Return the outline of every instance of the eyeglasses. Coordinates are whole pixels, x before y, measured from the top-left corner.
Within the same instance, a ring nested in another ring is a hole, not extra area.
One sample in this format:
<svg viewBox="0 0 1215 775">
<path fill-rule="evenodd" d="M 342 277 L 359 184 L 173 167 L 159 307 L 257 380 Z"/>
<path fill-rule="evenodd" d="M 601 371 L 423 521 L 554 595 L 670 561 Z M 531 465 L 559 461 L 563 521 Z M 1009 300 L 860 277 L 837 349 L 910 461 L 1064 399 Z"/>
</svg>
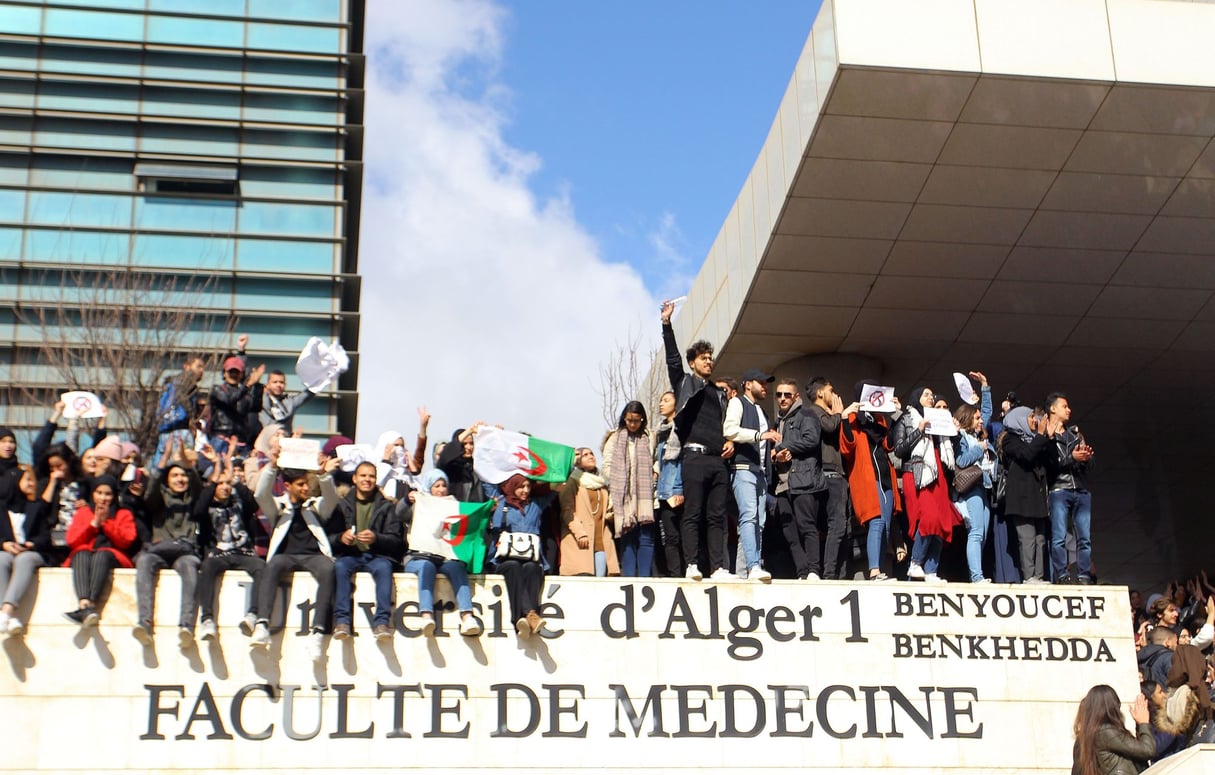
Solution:
<svg viewBox="0 0 1215 775">
<path fill-rule="evenodd" d="M 790 398 L 794 397 L 795 393 L 791 392 L 785 392 L 777 391 L 775 394 L 777 398 Z"/>
</svg>

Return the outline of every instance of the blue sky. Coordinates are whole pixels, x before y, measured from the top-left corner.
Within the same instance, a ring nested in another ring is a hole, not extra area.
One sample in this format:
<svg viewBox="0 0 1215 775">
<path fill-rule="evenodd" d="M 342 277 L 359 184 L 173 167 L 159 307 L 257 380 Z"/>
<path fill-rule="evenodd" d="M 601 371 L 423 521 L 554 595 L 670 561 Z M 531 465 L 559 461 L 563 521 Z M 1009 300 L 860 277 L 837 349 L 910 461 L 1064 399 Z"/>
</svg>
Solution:
<svg viewBox="0 0 1215 775">
<path fill-rule="evenodd" d="M 479 419 L 574 445 L 598 445 L 607 418 L 620 410 L 601 397 L 599 371 L 621 346 L 648 363 L 658 332 L 658 300 L 686 292 L 763 143 L 817 11 L 818 2 L 582 2 L 473 0 L 368 0 L 366 166 L 361 237 L 360 440 L 372 440 L 388 428 L 410 435 L 417 422 L 414 407 L 428 406 L 436 439 Z"/>
<path fill-rule="evenodd" d="M 637 1 L 587 3 L 550 1 L 509 3 L 500 76 L 513 93 L 505 136 L 510 143 L 537 152 L 544 160 L 531 185 L 541 194 L 567 191 L 579 220 L 599 244 L 604 259 L 634 263 L 654 294 L 674 293 L 681 275 L 696 273 L 760 149 L 820 5 L 817 0 L 760 0 L 756 2 Z M 673 254 L 661 255 L 654 238 L 665 238 Z M 686 263 L 673 276 L 677 256 Z"/>
</svg>

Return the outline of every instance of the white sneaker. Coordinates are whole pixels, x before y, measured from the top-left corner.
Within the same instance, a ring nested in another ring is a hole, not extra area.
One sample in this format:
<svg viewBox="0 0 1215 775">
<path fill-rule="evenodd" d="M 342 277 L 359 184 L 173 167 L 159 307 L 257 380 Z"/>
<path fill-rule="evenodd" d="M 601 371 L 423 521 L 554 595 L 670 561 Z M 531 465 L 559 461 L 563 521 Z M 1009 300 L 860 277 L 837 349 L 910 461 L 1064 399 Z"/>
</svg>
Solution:
<svg viewBox="0 0 1215 775">
<path fill-rule="evenodd" d="M 7 628 L 7 635 L 10 637 L 17 637 L 22 636 L 25 632 L 25 626 L 17 617 L 10 617 Z"/>
<path fill-rule="evenodd" d="M 910 580 L 925 580 L 926 574 L 921 565 L 911 561 L 907 573 L 907 578 Z"/>
<path fill-rule="evenodd" d="M 9 629 L 10 615 L 6 613 L 0 612 L 0 636 L 6 636 L 10 633 L 8 631 Z"/>
<path fill-rule="evenodd" d="M 255 647 L 264 648 L 268 648 L 271 642 L 271 635 L 269 631 L 268 626 L 265 622 L 257 622 L 254 627 L 251 637 L 251 645 Z"/>
<path fill-rule="evenodd" d="M 239 624 L 239 628 L 242 634 L 247 637 L 252 636 L 255 626 L 256 628 L 257 618 L 253 612 L 247 612 L 244 616 Z"/>
<path fill-rule="evenodd" d="M 772 578 L 771 573 L 759 566 L 752 567 L 745 578 L 749 581 L 765 583 L 770 582 Z"/>
<path fill-rule="evenodd" d="M 818 573 L 810 572 L 805 579 L 808 581 L 812 581 L 814 582 L 821 581 L 821 577 Z"/>
<path fill-rule="evenodd" d="M 424 637 L 432 637 L 435 631 L 436 625 L 433 617 L 427 616 L 422 618 L 422 625 L 421 630 Z"/>
<path fill-rule="evenodd" d="M 979 584 L 992 584 L 992 579 L 984 577 L 980 579 L 972 581 L 972 583 Z"/>
<path fill-rule="evenodd" d="M 933 583 L 942 584 L 947 583 L 947 580 L 941 578 L 938 574 L 934 572 L 925 575 L 924 580 L 927 583 Z"/>
<path fill-rule="evenodd" d="M 194 645 L 195 640 L 194 633 L 190 628 L 184 626 L 179 628 L 178 634 L 179 648 L 183 650 L 187 649 Z"/>
<path fill-rule="evenodd" d="M 482 631 L 482 627 L 475 617 L 470 616 L 462 619 L 459 629 L 460 635 L 468 637 L 475 637 L 480 635 Z"/>
<path fill-rule="evenodd" d="M 324 660 L 324 634 L 321 632 L 314 632 L 305 637 L 304 649 L 309 658 L 314 662 L 320 662 Z"/>
<path fill-rule="evenodd" d="M 217 625 L 213 619 L 208 619 L 201 622 L 199 630 L 200 630 L 199 639 L 205 641 L 211 641 L 217 639 Z"/>
<path fill-rule="evenodd" d="M 688 564 L 685 576 L 688 580 L 699 581 L 703 580 L 703 575 L 696 564 Z"/>
<path fill-rule="evenodd" d="M 710 575 L 710 579 L 716 581 L 721 581 L 736 580 L 737 578 L 735 575 L 724 568 L 718 568 Z"/>
</svg>

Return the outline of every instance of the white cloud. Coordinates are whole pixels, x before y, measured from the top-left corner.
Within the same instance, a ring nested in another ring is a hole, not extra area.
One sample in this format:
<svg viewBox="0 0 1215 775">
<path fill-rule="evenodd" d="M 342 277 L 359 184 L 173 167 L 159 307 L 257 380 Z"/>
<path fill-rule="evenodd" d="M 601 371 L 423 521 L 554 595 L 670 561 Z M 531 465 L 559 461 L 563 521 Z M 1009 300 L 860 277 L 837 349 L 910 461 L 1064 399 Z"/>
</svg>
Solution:
<svg viewBox="0 0 1215 775">
<path fill-rule="evenodd" d="M 539 154 L 510 146 L 502 137 L 510 91 L 498 80 L 506 13 L 486 0 L 372 1 L 368 9 L 367 173 L 364 191 L 360 256 L 362 287 L 359 440 L 374 439 L 380 430 L 393 427 L 411 435 L 416 425 L 414 407 L 425 403 L 433 414 L 432 442 L 478 418 L 574 445 L 597 443 L 603 432 L 599 399 L 593 390 L 601 360 L 642 321 L 658 335 L 657 304 L 631 266 L 604 263 L 594 242 L 577 221 L 568 193 L 542 201 L 530 187 L 529 176 L 542 164 Z"/>
</svg>

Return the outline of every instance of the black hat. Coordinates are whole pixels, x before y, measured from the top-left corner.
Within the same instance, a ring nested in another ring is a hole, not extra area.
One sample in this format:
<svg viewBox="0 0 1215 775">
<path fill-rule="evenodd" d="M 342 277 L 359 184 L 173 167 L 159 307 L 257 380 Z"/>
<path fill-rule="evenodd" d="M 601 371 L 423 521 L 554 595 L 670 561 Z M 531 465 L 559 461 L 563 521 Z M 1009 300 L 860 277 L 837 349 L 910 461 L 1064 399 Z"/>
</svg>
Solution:
<svg viewBox="0 0 1215 775">
<path fill-rule="evenodd" d="M 756 368 L 750 368 L 743 372 L 742 377 L 743 382 L 754 381 L 758 381 L 764 383 L 769 383 L 773 382 L 775 378 Z"/>
<path fill-rule="evenodd" d="M 16 438 L 15 434 L 10 428 L 4 427 L 0 429 L 0 440 L 7 438 L 13 438 L 15 442 Z"/>
</svg>

